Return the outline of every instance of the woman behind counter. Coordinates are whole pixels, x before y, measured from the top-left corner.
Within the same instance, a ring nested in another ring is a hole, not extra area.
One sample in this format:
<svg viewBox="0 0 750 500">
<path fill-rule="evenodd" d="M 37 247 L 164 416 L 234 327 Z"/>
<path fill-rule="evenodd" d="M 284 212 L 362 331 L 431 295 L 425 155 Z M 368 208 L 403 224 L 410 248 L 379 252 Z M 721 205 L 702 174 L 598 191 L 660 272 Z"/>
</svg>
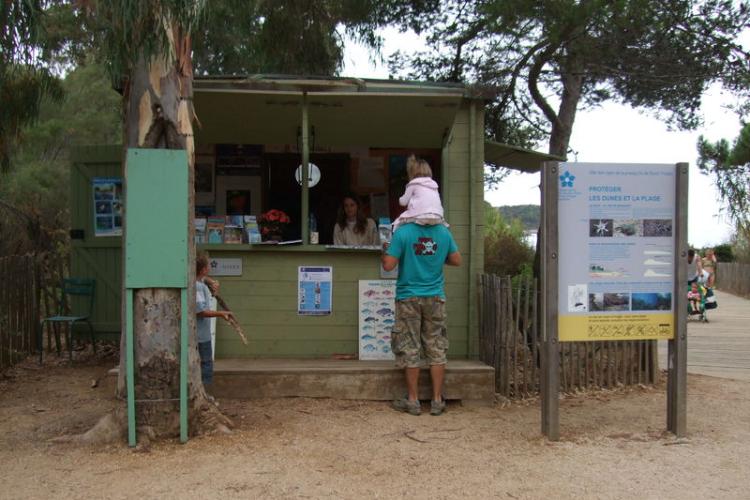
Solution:
<svg viewBox="0 0 750 500">
<path fill-rule="evenodd" d="M 358 246 L 376 246 L 379 244 L 377 230 L 374 220 L 366 218 L 360 207 L 360 203 L 358 199 L 355 195 L 348 195 L 343 198 L 341 203 L 338 208 L 337 221 L 334 227 L 333 240 L 335 245 Z"/>
</svg>

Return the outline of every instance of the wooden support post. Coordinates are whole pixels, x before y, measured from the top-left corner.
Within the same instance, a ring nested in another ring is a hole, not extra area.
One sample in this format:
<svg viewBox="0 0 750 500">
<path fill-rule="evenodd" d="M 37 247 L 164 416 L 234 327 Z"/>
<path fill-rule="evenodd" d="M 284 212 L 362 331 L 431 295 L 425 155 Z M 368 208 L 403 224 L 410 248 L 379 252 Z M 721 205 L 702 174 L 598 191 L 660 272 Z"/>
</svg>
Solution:
<svg viewBox="0 0 750 500">
<path fill-rule="evenodd" d="M 543 334 L 541 390 L 542 394 L 542 433 L 551 441 L 559 441 L 559 384 L 560 362 L 558 336 L 558 256 L 558 182 L 559 168 L 557 162 L 545 162 L 542 167 L 542 224 L 541 247 L 543 254 L 541 258 L 542 299 Z"/>
<path fill-rule="evenodd" d="M 477 150 L 478 144 L 478 137 L 484 137 L 483 127 L 477 127 L 477 103 L 473 100 L 469 100 L 469 149 L 468 153 L 469 177 L 468 193 L 469 199 L 469 236 L 467 253 L 468 261 L 466 266 L 468 275 L 469 292 L 467 296 L 467 344 L 470 356 L 474 356 L 478 349 L 475 338 L 471 331 L 473 312 L 475 305 L 472 299 L 474 295 L 474 281 L 478 268 L 477 241 L 477 214 L 479 205 L 476 197 L 477 191 L 477 173 L 478 165 L 483 165 L 483 161 L 480 157 Z M 440 170 L 446 170 L 442 165 Z M 484 194 L 480 192 L 481 197 Z"/>
<path fill-rule="evenodd" d="M 308 106 L 307 93 L 304 91 L 302 105 L 302 123 L 301 132 L 302 146 L 301 165 L 302 169 L 301 174 L 302 191 L 301 212 L 301 237 L 303 244 L 309 244 L 310 240 L 309 227 L 309 157 L 310 153 L 309 148 L 309 111 Z"/>
<path fill-rule="evenodd" d="M 687 163 L 677 163 L 676 168 L 676 190 L 675 195 L 676 211 L 673 225 L 674 249 L 674 287 L 673 291 L 675 312 L 675 321 L 674 336 L 668 343 L 667 423 L 667 429 L 679 437 L 686 436 L 687 364 L 687 306 L 686 288 L 687 278 L 685 265 L 688 251 L 687 236 L 688 204 L 688 175 L 689 169 Z"/>
</svg>

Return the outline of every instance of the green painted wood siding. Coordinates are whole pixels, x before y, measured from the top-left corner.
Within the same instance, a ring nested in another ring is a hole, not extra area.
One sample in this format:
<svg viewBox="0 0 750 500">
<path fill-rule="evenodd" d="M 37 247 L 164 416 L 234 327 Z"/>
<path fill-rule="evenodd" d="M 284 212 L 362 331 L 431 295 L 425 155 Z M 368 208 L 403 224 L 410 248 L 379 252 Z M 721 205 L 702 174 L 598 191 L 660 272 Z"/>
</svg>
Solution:
<svg viewBox="0 0 750 500">
<path fill-rule="evenodd" d="M 71 276 L 96 279 L 96 294 L 94 303 L 93 322 L 97 335 L 101 338 L 105 337 L 118 338 L 120 331 L 121 263 L 121 237 L 95 237 L 93 223 L 93 206 L 92 177 L 122 177 L 121 161 L 122 155 L 122 148 L 115 146 L 81 148 L 74 153 L 74 162 L 70 171 L 71 229 L 84 229 L 85 239 L 71 241 Z"/>
<path fill-rule="evenodd" d="M 307 251 L 303 248 L 238 250 L 222 245 L 219 249 L 206 246 L 213 257 L 241 258 L 243 262 L 243 277 L 220 277 L 222 295 L 234 310 L 251 343 L 246 347 L 224 322 L 218 322 L 216 357 L 328 357 L 333 353 L 356 353 L 358 349 L 357 325 L 358 279 L 379 279 L 379 253 L 327 251 L 319 247 Z M 478 320 L 476 308 L 476 277 L 483 269 L 483 118 L 481 102 L 477 101 L 473 127 L 469 127 L 470 101 L 464 101 L 458 112 L 451 134 L 444 149 L 441 184 L 444 190 L 446 217 L 464 258 L 462 268 L 446 268 L 446 286 L 450 358 L 478 357 Z M 86 240 L 74 243 L 73 268 L 78 275 L 97 278 L 98 287 L 95 320 L 98 331 L 119 332 L 120 310 L 120 238 L 93 238 L 90 177 L 120 175 L 121 150 L 115 148 L 82 151 L 71 174 L 73 228 L 85 228 Z M 298 316 L 296 312 L 297 288 L 297 267 L 301 266 L 329 265 L 333 267 L 333 314 L 325 317 Z M 469 128 L 474 130 L 474 154 L 471 158 Z M 471 224 L 475 227 L 472 241 Z"/>
<path fill-rule="evenodd" d="M 356 353 L 358 349 L 357 331 L 358 319 L 358 281 L 364 279 L 379 279 L 379 253 L 375 252 L 302 251 L 296 252 L 280 252 L 270 249 L 266 251 L 238 252 L 227 250 L 209 251 L 213 257 L 242 258 L 244 275 L 237 277 L 221 277 L 221 292 L 247 333 L 250 345 L 244 346 L 236 334 L 224 322 L 218 322 L 216 352 L 218 357 L 327 357 L 334 353 Z M 298 268 L 300 266 L 333 266 L 333 313 L 329 316 L 314 317 L 297 315 L 297 290 Z M 464 358 L 467 354 L 467 324 L 461 301 L 452 301 L 451 292 L 466 287 L 466 275 L 455 269 L 446 274 L 449 298 L 448 302 L 449 336 L 452 356 Z"/>
<path fill-rule="evenodd" d="M 448 270 L 461 276 L 460 284 L 454 287 L 448 286 L 449 302 L 453 302 L 454 315 L 458 314 L 462 316 L 462 323 L 465 327 L 466 348 L 465 357 L 478 358 L 478 313 L 476 307 L 476 276 L 483 271 L 484 255 L 483 230 L 484 218 L 482 201 L 484 197 L 483 168 L 484 144 L 483 135 L 484 127 L 483 106 L 480 101 L 474 101 L 475 110 L 473 127 L 470 126 L 470 111 L 471 101 L 464 100 L 456 116 L 451 134 L 443 151 L 443 176 L 444 202 L 447 220 L 451 224 L 450 228 L 458 244 L 463 257 L 463 264 L 461 268 Z M 472 139 L 474 143 L 473 157 L 471 143 Z M 473 240 L 471 228 L 474 224 Z"/>
</svg>

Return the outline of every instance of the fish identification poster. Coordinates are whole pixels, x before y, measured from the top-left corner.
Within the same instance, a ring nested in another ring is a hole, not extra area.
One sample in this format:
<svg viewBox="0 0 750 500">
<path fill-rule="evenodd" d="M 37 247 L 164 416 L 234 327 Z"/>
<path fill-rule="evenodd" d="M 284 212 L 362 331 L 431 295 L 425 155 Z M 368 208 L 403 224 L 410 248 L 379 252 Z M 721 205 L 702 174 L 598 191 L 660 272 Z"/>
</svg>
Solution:
<svg viewBox="0 0 750 500">
<path fill-rule="evenodd" d="M 395 304 L 396 280 L 359 280 L 359 299 L 358 303 L 359 325 L 359 360 L 394 360 L 395 358 L 391 350 L 391 330 L 395 322 Z"/>
</svg>

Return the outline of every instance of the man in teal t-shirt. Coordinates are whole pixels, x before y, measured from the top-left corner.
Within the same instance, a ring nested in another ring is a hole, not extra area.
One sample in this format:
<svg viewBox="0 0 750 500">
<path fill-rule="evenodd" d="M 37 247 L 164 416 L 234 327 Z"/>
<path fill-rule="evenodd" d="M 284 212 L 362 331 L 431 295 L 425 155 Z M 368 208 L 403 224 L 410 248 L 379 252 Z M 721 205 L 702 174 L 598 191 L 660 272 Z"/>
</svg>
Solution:
<svg viewBox="0 0 750 500">
<path fill-rule="evenodd" d="M 396 297 L 396 317 L 391 336 L 391 343 L 398 368 L 404 368 L 408 392 L 407 399 L 393 401 L 394 408 L 418 416 L 421 412 L 418 396 L 418 380 L 420 368 L 429 364 L 433 391 L 431 415 L 441 415 L 445 408 L 442 393 L 448 343 L 446 323 L 443 265 L 459 266 L 462 260 L 456 244 L 449 230 L 444 225 L 421 225 L 410 223 L 402 226 L 394 233 L 392 241 L 382 257 L 382 263 L 385 270 L 389 271 L 399 266 Z"/>
</svg>

